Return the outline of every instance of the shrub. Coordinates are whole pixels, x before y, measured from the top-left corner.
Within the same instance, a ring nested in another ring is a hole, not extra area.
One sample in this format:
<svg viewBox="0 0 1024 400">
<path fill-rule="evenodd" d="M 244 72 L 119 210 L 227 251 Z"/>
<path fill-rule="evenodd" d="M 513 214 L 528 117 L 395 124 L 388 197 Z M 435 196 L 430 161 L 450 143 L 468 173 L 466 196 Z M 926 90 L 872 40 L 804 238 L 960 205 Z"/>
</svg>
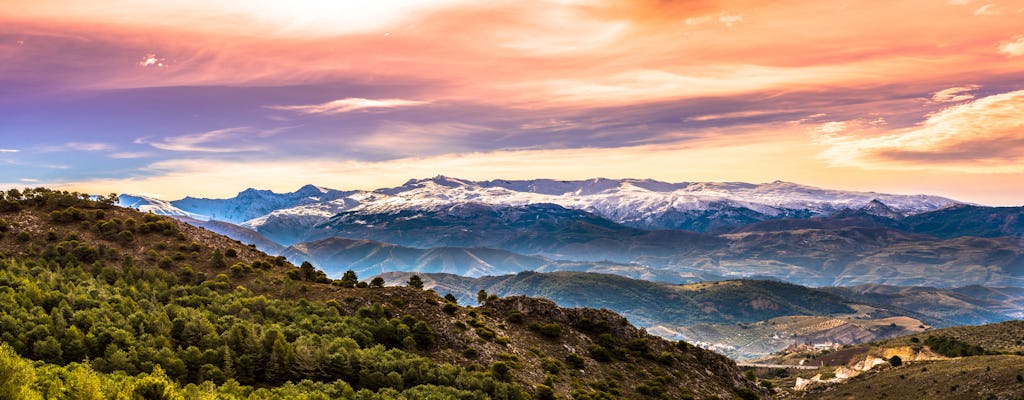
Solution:
<svg viewBox="0 0 1024 400">
<path fill-rule="evenodd" d="M 538 384 L 535 388 L 534 398 L 538 400 L 552 400 L 556 399 L 553 389 L 549 386 L 542 384 Z"/>
<path fill-rule="evenodd" d="M 598 361 L 603 362 L 607 362 L 612 360 L 612 353 L 608 349 L 603 346 L 595 344 L 588 347 L 588 351 L 591 357 Z"/>
<path fill-rule="evenodd" d="M 537 332 L 546 337 L 551 338 L 556 338 L 560 337 L 562 333 L 562 329 L 560 325 L 555 323 L 544 324 L 535 323 L 530 325 L 530 329 Z"/>
<path fill-rule="evenodd" d="M 500 380 L 505 381 L 509 380 L 511 376 L 510 372 L 512 367 L 507 363 L 502 361 L 498 361 L 491 365 L 490 370 L 492 374 L 495 378 Z"/>
<path fill-rule="evenodd" d="M 585 365 L 585 361 L 583 357 L 576 353 L 571 353 L 567 355 L 566 360 L 567 364 L 573 368 L 578 370 L 583 369 Z"/>
<path fill-rule="evenodd" d="M 496 336 L 496 332 L 490 328 L 485 326 L 480 326 L 475 329 L 476 334 L 483 339 L 489 341 L 493 340 Z"/>
<path fill-rule="evenodd" d="M 454 314 L 457 310 L 458 308 L 455 304 L 450 302 L 446 302 L 442 308 L 442 311 L 450 315 Z"/>
<path fill-rule="evenodd" d="M 563 367 L 561 363 L 557 360 L 549 358 L 544 358 L 546 359 L 541 360 L 541 365 L 543 370 L 554 375 L 558 375 Z"/>
</svg>

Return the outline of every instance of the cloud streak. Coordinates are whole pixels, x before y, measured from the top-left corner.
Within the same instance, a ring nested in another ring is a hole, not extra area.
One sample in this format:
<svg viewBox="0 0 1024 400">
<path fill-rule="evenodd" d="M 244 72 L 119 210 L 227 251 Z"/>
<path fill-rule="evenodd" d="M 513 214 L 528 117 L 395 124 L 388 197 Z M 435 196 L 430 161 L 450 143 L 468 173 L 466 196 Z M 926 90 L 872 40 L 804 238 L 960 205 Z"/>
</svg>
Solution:
<svg viewBox="0 0 1024 400">
<path fill-rule="evenodd" d="M 1024 173 L 1024 120 L 1018 117 L 1024 114 L 1024 90 L 988 96 L 966 103 L 946 108 L 929 116 L 923 123 L 911 128 L 889 132 L 862 126 L 857 129 L 841 129 L 824 133 L 820 141 L 830 147 L 821 156 L 833 164 L 871 169 L 936 169 L 977 173 Z"/>
<path fill-rule="evenodd" d="M 1003 54 L 1010 57 L 1015 57 L 1024 55 L 1024 35 L 1018 35 L 1012 39 L 1001 43 L 998 48 L 998 51 Z"/>
<path fill-rule="evenodd" d="M 278 105 L 266 106 L 266 108 L 274 110 L 295 112 L 302 114 L 339 114 L 365 110 L 375 110 L 417 106 L 430 103 L 425 101 L 420 101 L 400 99 L 382 99 L 346 98 L 318 104 L 304 105 Z"/>
<path fill-rule="evenodd" d="M 980 86 L 974 85 L 967 85 L 969 86 L 954 87 L 941 90 L 934 93 L 931 99 L 932 101 L 937 103 L 958 102 L 974 99 L 975 97 L 971 92 Z"/>
<path fill-rule="evenodd" d="M 54 146 L 44 146 L 38 149 L 43 152 L 81 151 L 84 152 L 89 152 L 110 151 L 116 149 L 114 145 L 106 143 L 88 142 L 71 142 L 60 145 Z"/>
<path fill-rule="evenodd" d="M 251 129 L 244 127 L 235 127 L 216 130 L 157 139 L 145 138 L 139 138 L 134 141 L 135 144 L 145 144 L 161 150 L 177 152 L 224 153 L 253 152 L 263 150 L 263 146 L 247 145 L 239 145 L 239 139 L 244 135 L 251 133 Z"/>
</svg>

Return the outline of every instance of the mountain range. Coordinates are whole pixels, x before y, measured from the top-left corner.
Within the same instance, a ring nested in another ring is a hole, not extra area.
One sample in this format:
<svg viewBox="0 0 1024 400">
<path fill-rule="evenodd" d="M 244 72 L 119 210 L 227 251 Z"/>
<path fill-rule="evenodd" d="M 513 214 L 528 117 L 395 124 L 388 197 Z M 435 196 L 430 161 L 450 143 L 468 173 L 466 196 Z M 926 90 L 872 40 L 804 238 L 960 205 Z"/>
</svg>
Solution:
<svg viewBox="0 0 1024 400">
<path fill-rule="evenodd" d="M 784 182 L 761 183 L 670 183 L 637 179 L 568 181 L 543 180 L 474 182 L 441 176 L 429 179 L 412 180 L 400 186 L 369 191 L 344 191 L 308 185 L 288 194 L 250 188 L 229 199 L 186 198 L 175 202 L 122 194 L 121 205 L 176 217 L 254 245 L 267 253 L 284 255 L 294 262 L 310 261 L 335 277 L 351 267 L 363 273 L 395 271 L 452 272 L 470 276 L 510 274 L 526 270 L 565 270 L 618 273 L 627 276 L 681 283 L 723 277 L 769 277 L 812 286 L 879 284 L 903 286 L 1024 286 L 1024 208 L 976 206 L 936 196 L 888 194 L 821 189 Z"/>
<path fill-rule="evenodd" d="M 754 280 L 734 280 L 694 283 L 680 285 L 634 279 L 613 275 L 567 271 L 540 273 L 527 271 L 515 274 L 474 278 L 442 273 L 420 274 L 426 286 L 441 294 L 450 293 L 461 303 L 477 302 L 479 291 L 504 297 L 520 295 L 547 298 L 564 307 L 606 308 L 621 314 L 635 324 L 661 336 L 700 343 L 735 358 L 757 358 L 804 342 L 854 344 L 915 332 L 928 328 L 999 322 L 1024 316 L 1024 289 L 972 287 L 949 289 L 871 285 L 850 287 L 812 288 L 776 281 Z M 390 272 L 380 275 L 390 284 L 403 284 L 416 272 Z"/>
</svg>

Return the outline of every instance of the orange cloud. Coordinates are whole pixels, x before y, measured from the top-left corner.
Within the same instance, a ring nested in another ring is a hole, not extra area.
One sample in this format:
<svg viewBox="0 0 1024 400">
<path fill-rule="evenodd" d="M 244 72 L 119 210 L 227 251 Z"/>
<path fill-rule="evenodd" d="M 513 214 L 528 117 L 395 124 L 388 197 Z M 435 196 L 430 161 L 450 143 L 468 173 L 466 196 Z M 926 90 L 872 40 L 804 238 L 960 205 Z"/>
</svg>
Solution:
<svg viewBox="0 0 1024 400">
<path fill-rule="evenodd" d="M 161 54 L 141 61 L 166 65 L 158 71 L 135 68 L 137 59 L 118 68 L 102 58 L 86 61 L 99 63 L 76 81 L 78 85 L 95 88 L 214 85 L 272 85 L 331 82 L 394 82 L 427 86 L 431 99 L 452 99 L 520 107 L 584 107 L 765 92 L 884 86 L 895 82 L 932 88 L 961 75 L 990 76 L 1024 71 L 1024 57 L 1004 58 L 990 46 L 1001 42 L 999 51 L 1008 56 L 1021 53 L 1017 41 L 1005 42 L 1005 32 L 1019 29 L 1018 15 L 1007 13 L 979 18 L 963 7 L 935 7 L 934 1 L 909 0 L 896 7 L 883 2 L 784 2 L 770 3 L 742 1 L 602 1 L 466 2 L 457 0 L 360 2 L 304 1 L 291 2 L 195 1 L 174 2 L 111 0 L 84 3 L 67 0 L 29 2 L 17 13 L 0 11 L 0 23 L 22 31 L 56 33 L 98 40 L 117 40 L 141 54 Z M 14 59 L 26 63 L 47 57 Z"/>
<path fill-rule="evenodd" d="M 1012 39 L 1001 43 L 998 49 L 1000 53 L 1004 54 L 1008 56 L 1013 57 L 1024 55 L 1024 35 L 1018 35 Z"/>
<path fill-rule="evenodd" d="M 1024 173 L 1024 118 L 1024 90 L 983 97 L 971 102 L 949 107 L 931 115 L 922 123 L 912 128 L 888 132 L 862 125 L 850 129 L 845 126 L 823 133 L 820 141 L 829 147 L 821 156 L 834 165 L 854 166 L 867 169 L 939 170 L 978 173 Z"/>
<path fill-rule="evenodd" d="M 426 101 L 419 101 L 399 99 L 380 99 L 382 100 L 359 98 L 346 98 L 318 104 L 306 105 L 292 105 L 286 106 L 282 105 L 268 106 L 265 108 L 276 110 L 297 112 L 303 114 L 338 114 L 361 110 L 390 108 L 414 106 L 428 104 Z"/>
</svg>

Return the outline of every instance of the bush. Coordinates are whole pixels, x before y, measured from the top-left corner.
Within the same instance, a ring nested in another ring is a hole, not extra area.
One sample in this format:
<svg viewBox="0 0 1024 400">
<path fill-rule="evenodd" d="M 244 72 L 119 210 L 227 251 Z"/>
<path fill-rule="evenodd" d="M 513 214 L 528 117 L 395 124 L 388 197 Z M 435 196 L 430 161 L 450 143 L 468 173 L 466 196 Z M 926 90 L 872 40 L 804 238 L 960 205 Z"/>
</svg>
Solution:
<svg viewBox="0 0 1024 400">
<path fill-rule="evenodd" d="M 987 353 L 984 348 L 961 341 L 954 338 L 943 336 L 928 336 L 923 343 L 928 346 L 934 351 L 946 357 L 962 357 L 982 355 Z"/>
<path fill-rule="evenodd" d="M 541 360 L 541 365 L 543 370 L 549 373 L 554 375 L 558 375 L 561 371 L 562 367 L 562 363 L 557 360 L 549 358 L 544 358 L 546 359 Z"/>
<path fill-rule="evenodd" d="M 567 364 L 573 368 L 578 370 L 583 369 L 585 365 L 585 361 L 583 357 L 576 353 L 571 353 L 566 356 L 566 360 Z"/>
<path fill-rule="evenodd" d="M 608 362 L 612 360 L 612 352 L 603 346 L 595 344 L 588 347 L 588 351 L 591 357 L 598 361 L 603 362 Z"/>
<path fill-rule="evenodd" d="M 555 394 L 552 388 L 546 385 L 542 384 L 538 384 L 535 388 L 534 398 L 538 400 L 552 400 L 556 399 Z"/>
<path fill-rule="evenodd" d="M 890 365 L 894 367 L 898 367 L 902 365 L 903 364 L 902 359 L 897 355 L 893 355 L 888 361 Z"/>
<path fill-rule="evenodd" d="M 442 311 L 450 315 L 454 314 L 458 309 L 459 308 L 455 304 L 450 302 L 446 302 L 442 308 Z"/>
<path fill-rule="evenodd" d="M 502 361 L 498 361 L 491 365 L 490 370 L 494 378 L 504 381 L 508 381 L 511 377 L 511 368 L 510 364 Z"/>
<path fill-rule="evenodd" d="M 490 328 L 485 326 L 480 326 L 475 329 L 476 334 L 483 339 L 488 341 L 492 341 L 496 336 L 496 332 Z"/>
<path fill-rule="evenodd" d="M 539 333 L 543 336 L 550 338 L 556 338 L 560 337 L 562 333 L 562 328 L 560 324 L 552 323 L 544 324 L 535 323 L 530 325 L 530 329 Z"/>
<path fill-rule="evenodd" d="M 158 265 L 161 268 L 166 269 L 171 268 L 174 264 L 174 260 L 167 256 L 164 256 L 159 260 Z"/>
</svg>

